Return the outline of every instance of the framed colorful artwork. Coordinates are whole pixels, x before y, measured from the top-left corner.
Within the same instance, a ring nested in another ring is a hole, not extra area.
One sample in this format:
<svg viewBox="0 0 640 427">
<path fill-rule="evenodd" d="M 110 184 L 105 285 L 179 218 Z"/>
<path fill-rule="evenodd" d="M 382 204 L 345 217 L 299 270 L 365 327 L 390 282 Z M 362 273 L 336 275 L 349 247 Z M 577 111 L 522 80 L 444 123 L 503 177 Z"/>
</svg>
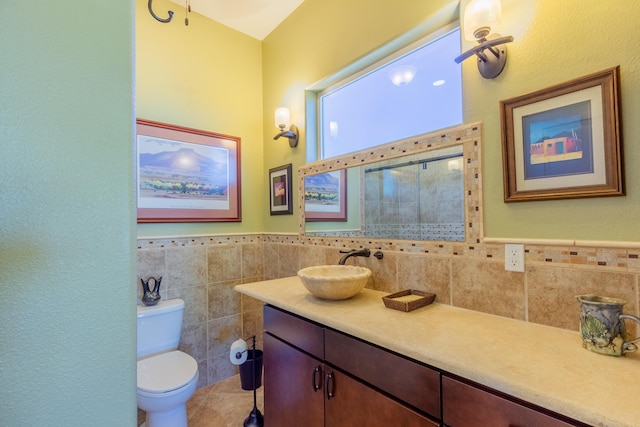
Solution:
<svg viewBox="0 0 640 427">
<path fill-rule="evenodd" d="M 271 169 L 269 171 L 270 203 L 270 214 L 273 215 L 293 214 L 292 199 L 292 164 L 288 164 L 286 165 Z"/>
<path fill-rule="evenodd" d="M 138 119 L 136 123 L 136 183 L 137 215 L 139 223 L 176 222 L 241 222 L 240 163 L 240 138 L 194 129 L 146 120 Z"/>
<path fill-rule="evenodd" d="M 309 222 L 318 221 L 347 221 L 347 212 L 346 169 L 338 170 L 304 177 L 304 207 L 305 221 Z"/>
<path fill-rule="evenodd" d="M 623 196 L 624 192 L 620 114 L 619 67 L 615 67 L 542 90 L 500 102 L 502 133 L 504 186 L 504 202 L 510 202 L 610 196 Z"/>
</svg>

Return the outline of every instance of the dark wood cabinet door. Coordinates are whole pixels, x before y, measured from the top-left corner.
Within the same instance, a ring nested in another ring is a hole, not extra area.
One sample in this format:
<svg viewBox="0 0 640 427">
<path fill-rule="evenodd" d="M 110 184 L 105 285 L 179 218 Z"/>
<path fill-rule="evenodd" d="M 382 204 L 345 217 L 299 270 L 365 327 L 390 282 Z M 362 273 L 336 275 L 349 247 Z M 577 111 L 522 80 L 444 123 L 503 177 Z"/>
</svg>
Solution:
<svg viewBox="0 0 640 427">
<path fill-rule="evenodd" d="M 334 370 L 327 366 L 325 370 L 325 423 L 325 427 L 352 427 L 356 426 L 385 427 L 401 426 L 406 427 L 430 427 L 439 426 L 439 423 L 433 421 L 404 406 L 396 401 L 339 371 Z"/>
<path fill-rule="evenodd" d="M 448 377 L 443 375 L 442 380 L 443 422 L 450 427 L 558 427 L 581 426 L 585 425 L 576 421 L 563 420 L 542 412 L 531 407 L 525 406 L 467 383 Z"/>
<path fill-rule="evenodd" d="M 441 419 L 440 388 L 440 373 L 437 371 L 408 359 L 342 333 L 327 329 L 325 333 L 325 361 L 330 364 L 373 386 L 419 410 L 432 416 L 437 419 Z"/>
<path fill-rule="evenodd" d="M 324 427 L 324 403 L 322 362 L 298 350 L 265 332 L 264 337 L 264 383 L 265 427 L 291 427 L 295 426 L 314 427 Z"/>
</svg>

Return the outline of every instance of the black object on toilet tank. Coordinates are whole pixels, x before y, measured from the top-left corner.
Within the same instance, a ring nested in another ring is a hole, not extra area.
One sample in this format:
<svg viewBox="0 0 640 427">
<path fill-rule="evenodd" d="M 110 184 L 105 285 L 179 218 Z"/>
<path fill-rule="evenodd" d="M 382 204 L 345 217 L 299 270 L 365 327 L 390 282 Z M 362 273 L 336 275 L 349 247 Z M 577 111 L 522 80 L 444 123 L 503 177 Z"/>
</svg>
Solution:
<svg viewBox="0 0 640 427">
<path fill-rule="evenodd" d="M 141 282 L 143 290 L 143 295 L 141 299 L 143 303 L 147 306 L 151 306 L 156 305 L 161 298 L 160 293 L 160 286 L 162 278 L 161 275 L 158 279 L 150 277 L 145 281 L 141 278 Z M 149 284 L 153 279 L 154 285 L 153 289 L 151 292 Z"/>
</svg>

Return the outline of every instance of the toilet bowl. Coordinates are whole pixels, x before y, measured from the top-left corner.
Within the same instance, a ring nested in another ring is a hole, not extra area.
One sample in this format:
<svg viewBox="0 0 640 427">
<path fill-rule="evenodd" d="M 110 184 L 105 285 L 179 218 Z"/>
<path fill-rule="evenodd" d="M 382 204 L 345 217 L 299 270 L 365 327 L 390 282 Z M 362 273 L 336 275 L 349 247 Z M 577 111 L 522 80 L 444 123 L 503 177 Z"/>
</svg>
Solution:
<svg viewBox="0 0 640 427">
<path fill-rule="evenodd" d="M 180 299 L 161 301 L 152 306 L 137 306 L 137 406 L 146 412 L 146 427 L 187 427 L 186 402 L 193 394 L 197 386 L 198 376 L 198 366 L 195 359 L 182 351 L 177 350 L 181 333 L 184 310 L 184 301 Z"/>
<path fill-rule="evenodd" d="M 139 408 L 147 412 L 145 427 L 187 427 L 186 404 L 187 400 L 192 396 L 196 388 L 198 377 L 198 369 L 196 360 L 185 353 L 177 350 L 137 360 L 137 404 Z"/>
</svg>

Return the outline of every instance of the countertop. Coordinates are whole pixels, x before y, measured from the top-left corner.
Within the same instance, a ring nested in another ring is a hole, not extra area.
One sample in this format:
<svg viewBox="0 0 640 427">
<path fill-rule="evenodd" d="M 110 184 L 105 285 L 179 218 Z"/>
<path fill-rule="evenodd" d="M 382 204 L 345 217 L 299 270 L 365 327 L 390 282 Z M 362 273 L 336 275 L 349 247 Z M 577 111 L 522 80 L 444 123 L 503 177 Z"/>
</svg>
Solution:
<svg viewBox="0 0 640 427">
<path fill-rule="evenodd" d="M 340 301 L 330 301 L 319 299 L 309 294 L 297 277 L 290 277 L 235 286 L 238 292 L 407 356 L 445 371 L 471 380 L 548 409 L 594 426 L 640 426 L 640 355 L 634 353 L 621 357 L 607 356 L 590 352 L 582 348 L 576 320 L 576 332 L 546 326 L 434 303 L 407 313 L 385 307 L 381 299 L 386 293 L 365 289 L 351 299 Z"/>
</svg>

